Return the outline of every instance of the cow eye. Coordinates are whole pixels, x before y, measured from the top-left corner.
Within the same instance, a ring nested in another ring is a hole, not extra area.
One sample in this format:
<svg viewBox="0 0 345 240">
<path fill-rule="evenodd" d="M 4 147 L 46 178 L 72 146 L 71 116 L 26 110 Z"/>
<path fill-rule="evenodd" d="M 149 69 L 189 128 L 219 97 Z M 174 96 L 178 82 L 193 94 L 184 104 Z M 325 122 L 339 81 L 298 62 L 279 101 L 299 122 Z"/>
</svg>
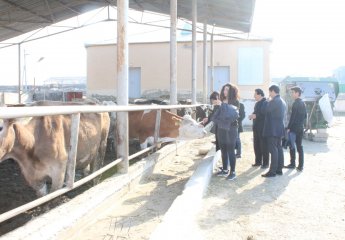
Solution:
<svg viewBox="0 0 345 240">
<path fill-rule="evenodd" d="M 0 126 L 0 131 L 2 131 L 3 127 Z"/>
</svg>

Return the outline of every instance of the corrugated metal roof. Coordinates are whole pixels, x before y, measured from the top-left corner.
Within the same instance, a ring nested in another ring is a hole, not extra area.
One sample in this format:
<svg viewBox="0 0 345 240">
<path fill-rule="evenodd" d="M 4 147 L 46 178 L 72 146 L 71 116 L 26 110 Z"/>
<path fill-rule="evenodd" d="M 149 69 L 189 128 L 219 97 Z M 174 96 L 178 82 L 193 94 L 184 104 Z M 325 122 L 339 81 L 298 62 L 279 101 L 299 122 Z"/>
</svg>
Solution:
<svg viewBox="0 0 345 240">
<path fill-rule="evenodd" d="M 94 0 L 0 0 L 0 42 L 40 28 L 48 26 L 98 8 L 110 5 L 116 5 L 116 0 L 102 0 L 98 1 Z M 213 24 L 219 27 L 227 28 L 244 32 L 249 32 L 251 26 L 255 0 L 198 0 L 198 12 L 197 14 L 198 22 Z M 170 0 L 129 0 L 129 8 L 141 11 L 145 11 L 143 10 L 166 14 L 170 15 Z M 178 17 L 192 20 L 192 0 L 177 0 L 178 6 L 177 11 Z"/>
</svg>

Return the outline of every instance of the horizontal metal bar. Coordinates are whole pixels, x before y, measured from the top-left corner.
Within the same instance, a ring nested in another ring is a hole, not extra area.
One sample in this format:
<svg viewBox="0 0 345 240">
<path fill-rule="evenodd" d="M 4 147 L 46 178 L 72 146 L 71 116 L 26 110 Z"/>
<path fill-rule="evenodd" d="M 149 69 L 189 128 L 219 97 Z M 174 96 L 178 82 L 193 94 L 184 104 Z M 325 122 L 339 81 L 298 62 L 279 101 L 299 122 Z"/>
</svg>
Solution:
<svg viewBox="0 0 345 240">
<path fill-rule="evenodd" d="M 115 161 L 108 164 L 95 172 L 94 172 L 78 181 L 73 184 L 73 188 L 70 189 L 72 189 L 76 188 L 82 185 L 98 176 L 116 165 L 122 161 L 124 159 L 120 158 L 118 159 L 115 160 Z"/>
<path fill-rule="evenodd" d="M 77 188 L 108 170 L 116 165 L 122 161 L 122 158 L 119 158 L 93 173 L 78 181 L 74 183 L 72 188 L 65 187 L 33 201 L 11 210 L 0 215 L 0 223 L 27 211 L 31 209 L 47 202 L 72 190 Z M 129 160 L 133 159 L 151 150 L 157 146 L 153 145 L 130 156 Z"/>
<path fill-rule="evenodd" d="M 89 181 L 108 170 L 113 167 L 117 164 L 123 160 L 120 158 L 121 159 L 117 159 L 113 162 L 105 166 L 97 171 L 78 181 L 73 184 L 73 188 L 64 187 L 64 188 L 55 191 L 49 194 L 35 200 L 16 208 L 4 213 L 0 215 L 0 223 L 18 215 L 27 211 L 31 209 L 47 202 L 72 190 L 78 187 L 79 187 Z"/>
<path fill-rule="evenodd" d="M 21 206 L 4 213 L 0 215 L 0 223 L 18 215 L 27 211 L 31 209 L 49 201 L 71 190 L 71 189 L 66 188 L 62 188 L 47 195 L 30 202 Z"/>
<path fill-rule="evenodd" d="M 149 151 L 153 149 L 158 145 L 156 144 L 153 145 L 138 152 L 129 156 L 129 160 L 131 160 Z"/>
<path fill-rule="evenodd" d="M 167 109 L 190 108 L 200 106 L 205 104 L 195 104 L 193 105 L 133 105 L 127 106 L 107 105 L 74 105 L 52 106 L 43 106 L 21 107 L 0 107 L 0 119 L 4 119 L 25 117 L 29 117 L 49 115 L 71 114 L 82 113 L 110 112 L 140 111 L 148 110 Z"/>
</svg>

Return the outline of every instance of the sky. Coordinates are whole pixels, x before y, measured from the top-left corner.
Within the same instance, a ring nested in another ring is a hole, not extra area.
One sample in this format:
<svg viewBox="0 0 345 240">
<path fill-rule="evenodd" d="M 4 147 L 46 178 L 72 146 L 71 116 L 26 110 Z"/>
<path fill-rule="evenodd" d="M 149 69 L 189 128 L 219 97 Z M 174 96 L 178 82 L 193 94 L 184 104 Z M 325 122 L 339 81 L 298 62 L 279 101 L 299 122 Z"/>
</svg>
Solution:
<svg viewBox="0 0 345 240">
<path fill-rule="evenodd" d="M 307 76 L 316 77 L 331 76 L 336 68 L 345 65 L 345 0 L 256 0 L 252 26 L 249 36 L 254 37 L 268 38 L 273 39 L 270 54 L 270 74 L 272 78 L 291 76 Z M 41 84 L 50 77 L 73 76 L 86 76 L 86 55 L 85 44 L 114 42 L 116 34 L 116 22 L 110 22 L 93 25 L 79 30 L 77 30 L 21 45 L 26 68 L 21 71 L 23 83 L 33 84 L 33 78 L 37 84 Z M 18 80 L 18 58 L 17 47 L 0 49 L 0 85 L 17 84 Z M 155 28 L 135 24 L 130 26 L 129 31 L 130 42 L 145 39 L 149 41 L 157 36 L 161 39 L 169 41 L 169 29 Z M 87 23 L 102 18 L 107 11 L 97 10 L 65 22 L 59 25 Z M 158 16 L 136 12 L 129 13 L 130 20 L 144 21 L 162 19 L 162 16 Z M 169 25 L 169 17 L 167 16 L 158 24 Z M 54 32 L 56 28 L 42 30 L 42 34 L 46 32 Z M 192 37 L 179 34 L 179 39 Z M 185 25 L 184 21 L 179 21 L 180 28 Z M 115 8 L 111 14 L 116 15 Z"/>
<path fill-rule="evenodd" d="M 345 1 L 341 0 L 257 0 L 254 15 L 252 27 L 252 34 L 254 34 L 273 38 L 271 53 L 271 77 L 294 76 L 330 76 L 337 67 L 345 65 Z"/>
</svg>

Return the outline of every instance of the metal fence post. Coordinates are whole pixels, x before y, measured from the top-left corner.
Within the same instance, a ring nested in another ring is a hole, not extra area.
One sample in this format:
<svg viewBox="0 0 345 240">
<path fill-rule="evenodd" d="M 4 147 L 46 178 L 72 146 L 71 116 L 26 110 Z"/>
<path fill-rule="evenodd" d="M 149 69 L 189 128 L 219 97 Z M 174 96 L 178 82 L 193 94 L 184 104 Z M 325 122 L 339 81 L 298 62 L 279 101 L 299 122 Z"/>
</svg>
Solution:
<svg viewBox="0 0 345 240">
<path fill-rule="evenodd" d="M 155 125 L 154 138 L 154 143 L 157 144 L 159 138 L 160 126 L 161 114 L 161 110 L 157 110 Z"/>
<path fill-rule="evenodd" d="M 79 129 L 80 117 L 80 113 L 76 113 L 78 114 L 72 114 L 71 119 L 71 128 L 70 145 L 69 149 L 68 158 L 66 169 L 66 184 L 68 188 L 73 188 L 74 181 L 75 177 L 76 159 L 77 154 L 78 138 Z"/>
</svg>

